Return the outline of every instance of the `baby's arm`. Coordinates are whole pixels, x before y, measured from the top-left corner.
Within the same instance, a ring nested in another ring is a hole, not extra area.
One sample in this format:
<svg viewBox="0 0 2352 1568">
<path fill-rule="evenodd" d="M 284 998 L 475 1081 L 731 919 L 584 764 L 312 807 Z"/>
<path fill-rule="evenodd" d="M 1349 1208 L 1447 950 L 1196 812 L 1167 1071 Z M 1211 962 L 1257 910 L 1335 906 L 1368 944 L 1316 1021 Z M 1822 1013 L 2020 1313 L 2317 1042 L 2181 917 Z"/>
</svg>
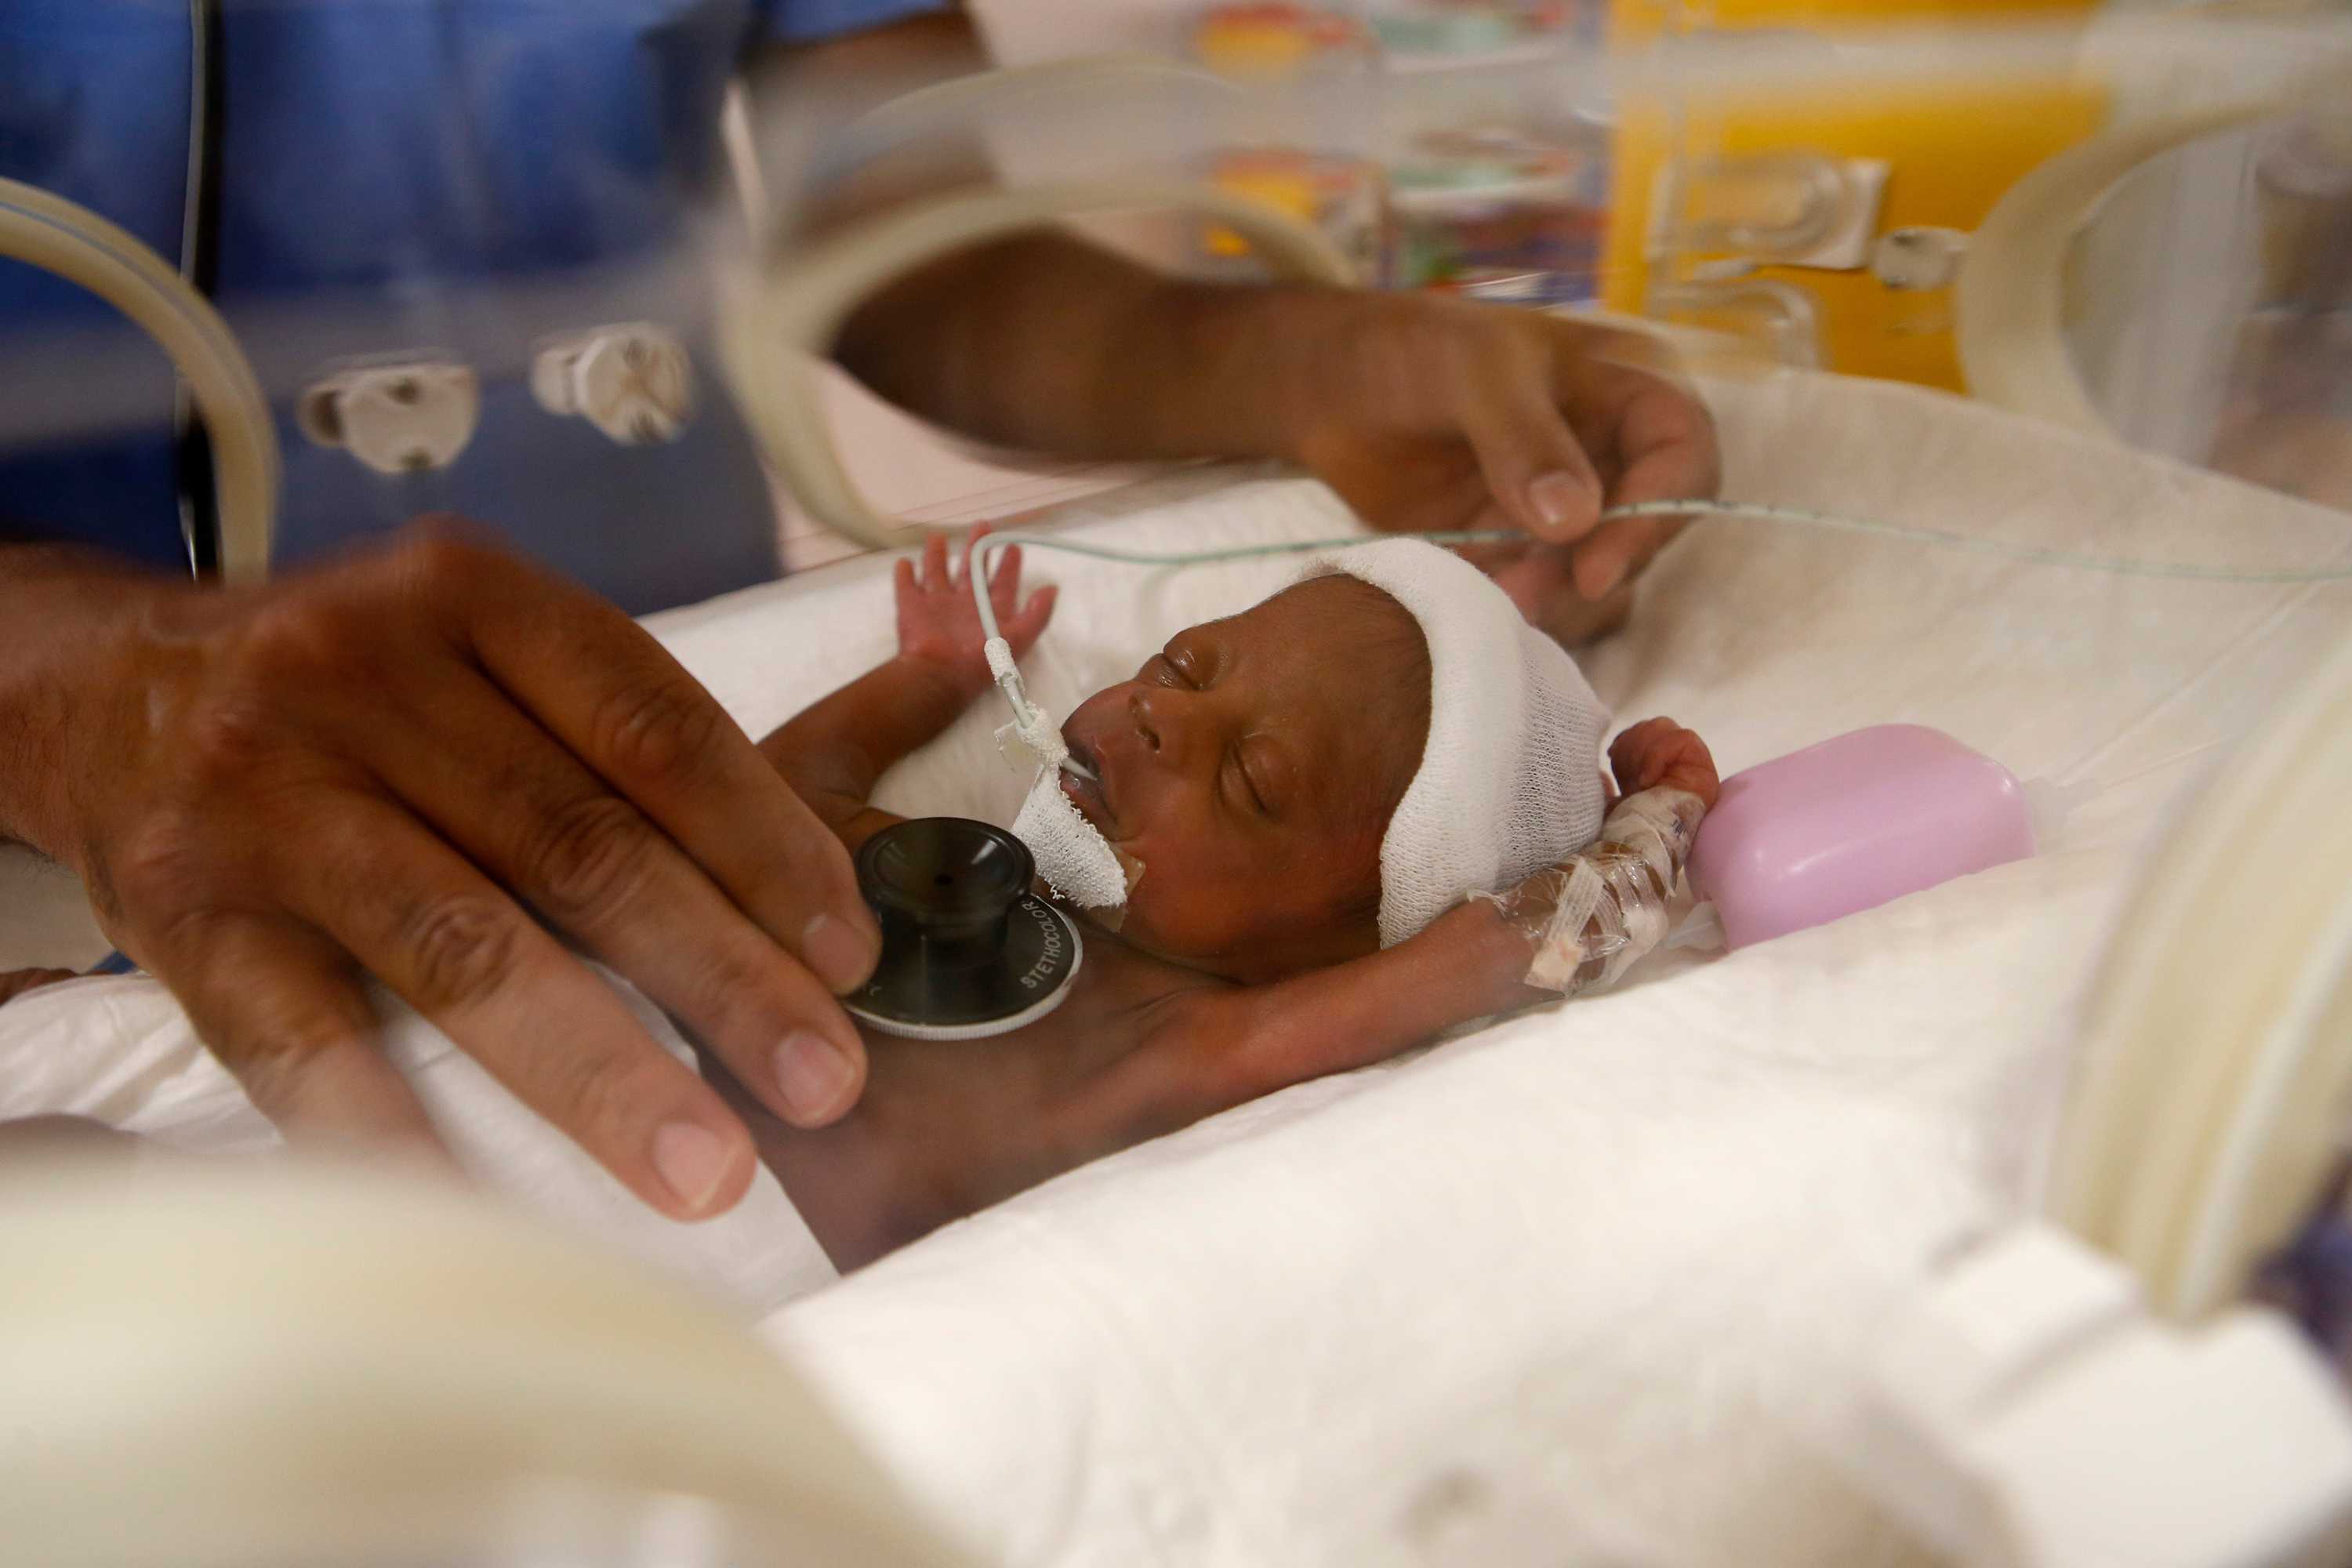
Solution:
<svg viewBox="0 0 2352 1568">
<path fill-rule="evenodd" d="M 1627 910 L 1564 910 L 1563 895 L 1599 884 L 1608 899 L 1642 900 L 1661 911 L 1681 871 L 1698 821 L 1717 798 L 1718 784 L 1711 755 L 1696 735 L 1662 718 L 1629 729 L 1610 750 L 1623 796 L 1604 822 L 1601 838 L 1577 856 L 1493 898 L 1476 897 L 1452 910 L 1408 942 L 1369 956 L 1266 985 L 1191 994 L 1170 1012 L 1158 1049 L 1139 1052 L 1120 1064 L 1120 1094 L 1161 1131 L 1308 1079 L 1384 1060 L 1468 1020 L 1592 988 L 1654 945 L 1656 932 L 1635 952 L 1623 943 Z"/>
<path fill-rule="evenodd" d="M 906 559 L 897 564 L 895 584 L 899 651 L 895 658 L 809 708 L 761 742 L 761 750 L 850 849 L 897 818 L 866 804 L 876 783 L 891 765 L 939 735 L 992 683 L 982 648 L 982 635 L 969 581 L 971 544 L 987 531 L 980 529 L 966 542 L 962 571 L 950 571 L 945 540 L 935 535 L 925 547 L 920 564 Z M 1047 586 L 1020 603 L 1020 551 L 1016 545 L 999 554 L 989 588 L 1000 627 L 1016 657 L 1027 652 L 1051 616 L 1055 590 Z"/>
</svg>

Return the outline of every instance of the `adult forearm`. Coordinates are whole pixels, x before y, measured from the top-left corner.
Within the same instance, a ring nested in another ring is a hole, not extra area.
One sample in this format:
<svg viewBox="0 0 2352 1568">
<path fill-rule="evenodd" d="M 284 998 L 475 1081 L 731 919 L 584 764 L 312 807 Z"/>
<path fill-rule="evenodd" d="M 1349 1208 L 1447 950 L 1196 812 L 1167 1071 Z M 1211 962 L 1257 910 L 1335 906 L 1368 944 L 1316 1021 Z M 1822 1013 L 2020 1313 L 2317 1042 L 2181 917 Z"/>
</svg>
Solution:
<svg viewBox="0 0 2352 1568">
<path fill-rule="evenodd" d="M 935 262 L 877 297 L 850 320 L 835 348 L 841 363 L 882 395 L 917 413 L 987 441 L 1083 458 L 1168 459 L 1203 457 L 1295 456 L 1302 366 L 1316 357 L 1301 350 L 1319 334 L 1344 333 L 1349 295 L 1313 288 L 1236 288 L 1182 282 L 1069 236 L 1049 233 L 1014 238 Z M 1277 313 L 1283 320 L 1279 342 L 1267 325 Z"/>
<path fill-rule="evenodd" d="M 121 699 L 91 676 L 109 660 L 118 627 L 149 598 L 172 585 L 124 563 L 89 552 L 52 545 L 0 542 L 0 839 L 30 846 L 69 864 L 78 860 L 69 783 L 76 736 L 105 723 L 103 706 Z"/>
</svg>

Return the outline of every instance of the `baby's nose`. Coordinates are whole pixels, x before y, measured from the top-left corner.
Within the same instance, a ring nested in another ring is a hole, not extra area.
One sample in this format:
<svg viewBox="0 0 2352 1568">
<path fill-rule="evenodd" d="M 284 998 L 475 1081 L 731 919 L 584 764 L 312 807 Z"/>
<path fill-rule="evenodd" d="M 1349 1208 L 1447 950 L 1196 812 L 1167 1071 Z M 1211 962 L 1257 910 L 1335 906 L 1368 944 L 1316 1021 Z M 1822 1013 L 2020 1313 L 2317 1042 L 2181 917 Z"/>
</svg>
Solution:
<svg viewBox="0 0 2352 1568">
<path fill-rule="evenodd" d="M 1190 695 L 1165 688 L 1139 688 L 1130 697 L 1128 714 L 1139 742 L 1145 752 L 1165 764 L 1181 766 L 1194 723 L 1186 698 Z"/>
</svg>

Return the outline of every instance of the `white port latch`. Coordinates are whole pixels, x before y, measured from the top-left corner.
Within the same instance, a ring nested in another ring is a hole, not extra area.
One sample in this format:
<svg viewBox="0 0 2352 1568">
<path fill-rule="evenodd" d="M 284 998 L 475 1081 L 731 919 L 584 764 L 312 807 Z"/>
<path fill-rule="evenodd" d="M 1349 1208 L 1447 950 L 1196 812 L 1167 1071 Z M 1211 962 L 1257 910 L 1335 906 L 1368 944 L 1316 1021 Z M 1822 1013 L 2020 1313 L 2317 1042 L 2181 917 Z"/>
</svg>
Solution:
<svg viewBox="0 0 2352 1568">
<path fill-rule="evenodd" d="M 478 379 L 469 367 L 451 360 L 433 360 L 352 366 L 325 375 L 308 387 L 297 405 L 297 424 L 310 440 L 323 447 L 346 448 L 365 466 L 380 474 L 394 475 L 443 469 L 451 465 L 469 442 L 478 424 L 480 401 Z"/>
<path fill-rule="evenodd" d="M 583 416 L 614 441 L 625 445 L 658 444 L 675 439 L 694 414 L 695 401 L 692 362 L 677 338 L 662 326 L 640 322 L 601 327 L 542 343 L 532 364 L 531 385 L 535 399 L 551 414 Z"/>
</svg>

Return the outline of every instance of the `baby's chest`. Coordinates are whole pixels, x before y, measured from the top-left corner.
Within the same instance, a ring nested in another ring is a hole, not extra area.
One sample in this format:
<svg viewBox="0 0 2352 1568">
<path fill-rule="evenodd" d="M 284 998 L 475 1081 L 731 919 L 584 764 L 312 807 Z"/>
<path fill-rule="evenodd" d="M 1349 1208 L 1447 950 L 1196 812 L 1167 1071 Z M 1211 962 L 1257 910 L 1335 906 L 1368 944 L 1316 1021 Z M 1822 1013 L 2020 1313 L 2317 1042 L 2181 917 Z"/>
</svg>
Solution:
<svg viewBox="0 0 2352 1568">
<path fill-rule="evenodd" d="M 1151 1047 L 1178 997 L 1203 987 L 1203 978 L 1091 932 L 1083 961 L 1059 1003 L 1040 1016 L 998 1033 L 955 1039 L 914 1038 L 861 1023 L 871 1066 L 864 1107 L 887 1115 L 896 1108 L 970 1124 L 974 1118 L 1001 1117 L 1029 1126 L 1071 1110 L 1103 1075 Z"/>
</svg>

